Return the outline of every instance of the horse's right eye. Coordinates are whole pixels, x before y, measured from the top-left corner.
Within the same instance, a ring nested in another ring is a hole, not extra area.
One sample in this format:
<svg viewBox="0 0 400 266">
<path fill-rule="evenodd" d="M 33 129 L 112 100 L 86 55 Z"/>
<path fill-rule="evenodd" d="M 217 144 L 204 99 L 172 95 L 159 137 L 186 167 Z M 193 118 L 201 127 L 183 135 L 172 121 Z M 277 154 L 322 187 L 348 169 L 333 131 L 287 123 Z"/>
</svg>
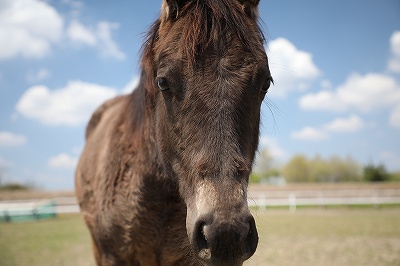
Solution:
<svg viewBox="0 0 400 266">
<path fill-rule="evenodd" d="M 170 90 L 169 85 L 168 87 L 168 83 L 166 79 L 167 78 L 159 77 L 161 78 L 157 78 L 157 84 L 161 92 L 162 91 L 166 91 Z"/>
<path fill-rule="evenodd" d="M 273 84 L 274 82 L 272 78 L 269 78 L 264 84 L 262 88 L 262 91 L 267 92 L 271 85 L 271 83 Z"/>
</svg>

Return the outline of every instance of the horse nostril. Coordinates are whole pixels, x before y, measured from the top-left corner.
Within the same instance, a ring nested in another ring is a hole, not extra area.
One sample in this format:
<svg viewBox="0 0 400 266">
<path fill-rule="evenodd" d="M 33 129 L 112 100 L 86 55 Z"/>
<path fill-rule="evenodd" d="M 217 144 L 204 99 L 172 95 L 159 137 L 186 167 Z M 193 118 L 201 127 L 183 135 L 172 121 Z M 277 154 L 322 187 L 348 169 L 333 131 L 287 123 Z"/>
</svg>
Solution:
<svg viewBox="0 0 400 266">
<path fill-rule="evenodd" d="M 258 244 L 258 235 L 254 219 L 252 216 L 251 219 L 249 221 L 249 230 L 245 240 L 245 251 L 246 251 L 243 256 L 244 258 L 244 260 L 246 260 L 252 256 L 255 252 Z"/>
<path fill-rule="evenodd" d="M 197 222 L 197 223 L 194 235 L 194 241 L 193 243 L 195 247 L 195 251 L 200 258 L 204 260 L 209 260 L 211 257 L 211 252 L 208 241 L 207 237 L 204 231 L 206 224 L 205 222 L 201 221 Z"/>
<path fill-rule="evenodd" d="M 252 256 L 255 252 L 258 242 L 258 236 L 254 218 L 251 216 L 247 216 L 239 220 L 218 220 L 207 217 L 203 217 L 195 223 L 194 230 L 192 234 L 192 244 L 194 253 L 206 264 L 211 263 L 214 265 L 238 265 Z M 230 262 L 227 264 L 224 262 Z"/>
</svg>

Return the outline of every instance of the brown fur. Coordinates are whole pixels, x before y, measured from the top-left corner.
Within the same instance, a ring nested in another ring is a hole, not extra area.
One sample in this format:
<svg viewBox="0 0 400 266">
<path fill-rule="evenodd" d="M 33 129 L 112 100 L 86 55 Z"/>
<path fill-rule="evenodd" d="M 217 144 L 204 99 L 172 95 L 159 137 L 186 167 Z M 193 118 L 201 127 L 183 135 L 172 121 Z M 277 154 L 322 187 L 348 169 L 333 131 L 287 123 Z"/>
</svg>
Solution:
<svg viewBox="0 0 400 266">
<path fill-rule="evenodd" d="M 76 193 L 83 217 L 92 235 L 94 253 L 98 265 L 241 265 L 254 251 L 257 237 L 247 205 L 246 189 L 258 141 L 260 106 L 265 94 L 262 90 L 271 80 L 266 56 L 263 47 L 263 36 L 256 23 L 258 1 L 230 0 L 208 0 L 176 1 L 163 1 L 161 18 L 153 24 L 143 48 L 141 83 L 131 95 L 121 96 L 106 102 L 93 115 L 86 129 L 86 144 L 76 171 Z M 157 80 L 161 77 L 168 81 L 169 91 L 162 92 L 157 89 Z M 243 250 L 243 243 L 234 243 L 240 239 L 251 246 L 250 251 Z M 199 223 L 204 224 L 199 237 Z M 200 245 L 205 236 L 206 248 Z M 229 232 L 223 228 L 233 228 Z"/>
</svg>

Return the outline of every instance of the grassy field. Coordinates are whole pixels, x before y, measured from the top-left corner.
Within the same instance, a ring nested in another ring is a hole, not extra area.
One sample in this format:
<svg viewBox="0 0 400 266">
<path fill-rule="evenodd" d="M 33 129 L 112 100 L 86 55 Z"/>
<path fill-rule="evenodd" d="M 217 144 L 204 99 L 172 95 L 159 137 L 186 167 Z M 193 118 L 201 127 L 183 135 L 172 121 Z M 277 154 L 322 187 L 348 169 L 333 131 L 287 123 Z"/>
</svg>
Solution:
<svg viewBox="0 0 400 266">
<path fill-rule="evenodd" d="M 333 265 L 349 266 L 362 265 L 400 265 L 400 208 L 378 209 L 369 209 L 301 209 L 293 213 L 281 210 L 263 212 L 259 211 L 254 213 L 258 224 L 260 240 L 257 252 L 247 265 L 280 265 L 284 266 L 295 265 L 322 265 L 326 266 Z"/>
<path fill-rule="evenodd" d="M 32 222 L 8 224 L 4 223 L 0 224 L 0 266 L 37 266 L 41 265 L 50 266 L 85 266 L 94 265 L 90 243 L 90 236 L 79 215 L 64 215 L 52 220 L 45 220 L 36 222 Z"/>
<path fill-rule="evenodd" d="M 300 209 L 295 212 L 280 210 L 254 211 L 257 222 L 260 238 L 259 246 L 256 253 L 245 265 L 259 266 L 264 265 L 329 265 L 349 265 L 353 266 L 362 265 L 400 265 L 400 208 L 372 209 L 343 209 Z M 0 266 L 28 265 L 32 266 L 41 265 L 61 266 L 76 265 L 82 266 L 94 264 L 91 251 L 89 235 L 79 215 L 64 215 L 52 220 L 25 223 L 7 224 L 0 224 Z"/>
</svg>

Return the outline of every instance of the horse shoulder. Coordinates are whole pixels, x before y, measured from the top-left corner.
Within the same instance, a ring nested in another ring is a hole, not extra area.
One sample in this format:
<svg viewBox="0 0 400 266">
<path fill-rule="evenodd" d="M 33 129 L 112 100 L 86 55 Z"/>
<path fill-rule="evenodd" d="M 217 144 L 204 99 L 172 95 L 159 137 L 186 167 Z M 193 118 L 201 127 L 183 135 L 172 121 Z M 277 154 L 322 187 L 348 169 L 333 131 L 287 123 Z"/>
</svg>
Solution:
<svg viewBox="0 0 400 266">
<path fill-rule="evenodd" d="M 76 189 L 76 195 L 82 209 L 91 213 L 95 212 L 96 201 L 98 190 L 104 181 L 101 177 L 104 171 L 107 160 L 113 131 L 116 126 L 119 112 L 122 112 L 124 106 L 127 101 L 127 96 L 119 96 L 109 100 L 100 106 L 93 114 L 86 128 L 86 143 L 77 166 L 75 175 Z"/>
</svg>

